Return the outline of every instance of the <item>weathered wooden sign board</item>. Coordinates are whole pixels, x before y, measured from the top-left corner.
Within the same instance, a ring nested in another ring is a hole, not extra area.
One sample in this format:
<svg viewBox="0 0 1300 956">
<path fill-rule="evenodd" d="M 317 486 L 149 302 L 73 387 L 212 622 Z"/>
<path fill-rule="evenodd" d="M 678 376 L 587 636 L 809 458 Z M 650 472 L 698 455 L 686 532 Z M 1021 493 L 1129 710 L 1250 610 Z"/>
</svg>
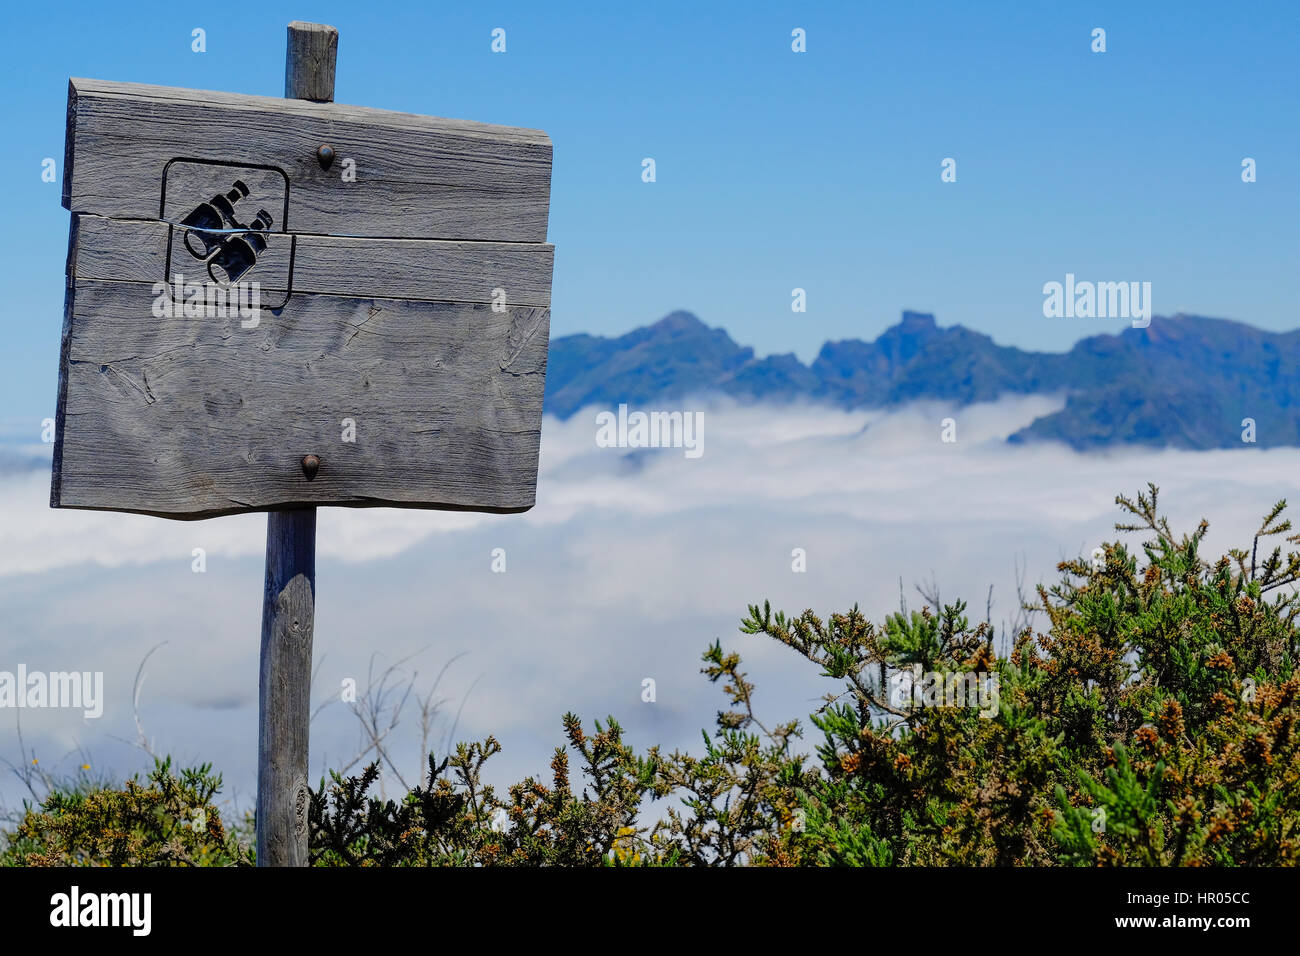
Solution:
<svg viewBox="0 0 1300 956">
<path fill-rule="evenodd" d="M 548 338 L 553 249 L 546 241 L 552 149 L 542 132 L 332 104 L 338 33 L 333 27 L 295 21 L 287 27 L 286 100 L 79 79 L 70 80 L 63 203 L 72 212 L 51 497 L 51 506 L 137 512 L 182 520 L 268 511 L 259 680 L 257 864 L 305 866 L 308 856 L 308 751 L 315 598 L 315 510 L 318 505 L 389 506 L 505 512 L 524 511 L 534 504 Z"/>
<path fill-rule="evenodd" d="M 183 519 L 315 505 L 388 506 L 516 512 L 533 506 L 547 353 L 553 249 L 546 241 L 552 148 L 542 132 L 332 104 L 73 78 L 69 91 L 63 203 L 72 213 L 51 503 L 56 507 L 120 510 Z M 261 311 L 250 315 L 255 287 Z"/>
</svg>

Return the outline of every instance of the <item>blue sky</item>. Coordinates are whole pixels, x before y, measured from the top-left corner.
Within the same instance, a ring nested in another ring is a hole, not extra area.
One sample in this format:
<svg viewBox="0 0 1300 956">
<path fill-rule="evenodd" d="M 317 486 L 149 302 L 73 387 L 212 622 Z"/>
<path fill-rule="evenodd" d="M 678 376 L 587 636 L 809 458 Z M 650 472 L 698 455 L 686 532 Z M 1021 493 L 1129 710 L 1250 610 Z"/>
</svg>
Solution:
<svg viewBox="0 0 1300 956">
<path fill-rule="evenodd" d="M 0 356 L 0 422 L 6 434 L 36 432 L 54 405 L 68 215 L 59 204 L 60 186 L 39 179 L 44 156 L 62 161 L 67 78 L 72 75 L 277 96 L 283 93 L 284 26 L 292 18 L 331 23 L 341 30 L 336 99 L 341 102 L 545 129 L 555 143 L 550 238 L 556 246 L 552 333 L 619 333 L 683 307 L 763 353 L 792 351 L 809 360 L 825 339 L 876 336 L 906 308 L 934 311 L 942 325 L 960 323 L 1023 347 L 1064 349 L 1081 336 L 1119 328 L 1123 321 L 1043 318 L 1041 285 L 1065 277 L 1151 281 L 1158 315 L 1181 310 L 1242 319 L 1273 330 L 1298 327 L 1294 293 L 1300 214 L 1295 165 L 1300 146 L 1295 50 L 1300 46 L 1300 8 L 1291 3 L 712 4 L 657 2 L 647 5 L 259 3 L 232 12 L 220 5 L 74 3 L 11 7 L 1 45 L 7 145 L 0 155 L 6 189 L 0 259 L 6 346 Z M 1239 163 L 1249 155 L 1258 163 L 1258 183 L 1242 184 Z M 1092 28 L 1107 29 L 1107 53 L 1090 52 Z M 190 30 L 207 30 L 207 53 L 190 52 Z M 940 183 L 940 162 L 957 159 L 957 183 Z M 791 53 L 790 31 L 806 29 L 808 53 Z M 791 313 L 790 293 L 805 287 L 809 311 Z M 489 50 L 494 27 L 508 31 L 505 55 Z M 656 159 L 657 183 L 641 182 L 642 158 Z"/>
</svg>

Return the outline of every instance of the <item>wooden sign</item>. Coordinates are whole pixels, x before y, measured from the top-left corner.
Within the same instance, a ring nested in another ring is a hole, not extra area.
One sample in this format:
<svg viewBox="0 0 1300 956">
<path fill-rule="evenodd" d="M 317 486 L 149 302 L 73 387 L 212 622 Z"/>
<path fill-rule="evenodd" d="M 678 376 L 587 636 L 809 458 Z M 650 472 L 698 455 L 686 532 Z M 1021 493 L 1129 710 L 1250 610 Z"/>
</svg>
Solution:
<svg viewBox="0 0 1300 956">
<path fill-rule="evenodd" d="M 544 132 L 332 104 L 76 79 L 70 81 L 63 200 L 72 215 L 51 499 L 52 506 L 138 512 L 179 519 L 322 505 L 410 507 L 517 513 L 534 504 L 548 334 L 553 247 L 546 242 L 552 147 Z"/>
<path fill-rule="evenodd" d="M 515 512 L 534 504 L 548 336 L 553 249 L 546 241 L 552 150 L 545 133 L 332 104 L 339 33 L 332 26 L 294 21 L 287 26 L 285 100 L 87 80 L 70 80 L 63 202 L 72 213 L 51 498 L 51 506 L 126 511 L 190 520 L 256 510 L 268 511 L 259 673 L 259 741 L 256 833 L 258 866 L 302 866 L 309 862 L 307 776 L 315 596 L 316 505 L 387 506 Z"/>
</svg>

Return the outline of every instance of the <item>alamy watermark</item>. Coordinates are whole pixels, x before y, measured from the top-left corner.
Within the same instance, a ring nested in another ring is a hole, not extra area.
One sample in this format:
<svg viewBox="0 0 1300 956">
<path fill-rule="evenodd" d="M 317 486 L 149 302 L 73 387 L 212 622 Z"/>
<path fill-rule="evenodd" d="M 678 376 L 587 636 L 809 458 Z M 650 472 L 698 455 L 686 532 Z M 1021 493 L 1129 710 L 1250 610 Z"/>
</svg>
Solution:
<svg viewBox="0 0 1300 956">
<path fill-rule="evenodd" d="M 0 707 L 35 708 L 82 708 L 86 719 L 99 718 L 103 712 L 103 672 L 54 672 L 28 671 L 26 664 L 19 664 L 16 672 L 0 671 Z"/>
<path fill-rule="evenodd" d="M 209 281 L 186 281 L 183 274 L 177 273 L 173 277 L 173 283 L 155 282 L 152 289 L 153 296 L 152 315 L 156 318 L 213 318 L 238 317 L 242 328 L 253 329 L 259 325 L 261 318 L 260 284 L 256 281 L 246 282 L 241 281 L 225 284 Z"/>
<path fill-rule="evenodd" d="M 72 885 L 68 893 L 57 893 L 50 897 L 51 910 L 49 918 L 50 926 L 58 928 L 97 927 L 119 927 L 131 929 L 134 937 L 150 936 L 152 899 L 150 892 L 82 892 L 78 885 Z"/>
<path fill-rule="evenodd" d="M 909 710 L 914 707 L 963 707 L 977 709 L 981 718 L 991 718 L 998 713 L 1000 706 L 1000 678 L 998 674 L 982 671 L 924 671 L 918 662 L 907 669 L 895 671 L 888 676 L 890 706 Z"/>
<path fill-rule="evenodd" d="M 1053 281 L 1045 283 L 1042 290 L 1044 296 L 1043 315 L 1048 318 L 1131 318 L 1133 328 L 1147 328 L 1150 324 L 1152 312 L 1151 285 L 1150 281 L 1108 282 L 1076 281 L 1074 273 L 1067 273 L 1064 283 Z"/>
<path fill-rule="evenodd" d="M 627 404 L 619 404 L 617 413 L 603 410 L 596 415 L 596 445 L 602 448 L 683 448 L 686 459 L 699 458 L 703 453 L 703 412 L 671 411 L 628 411 Z"/>
</svg>

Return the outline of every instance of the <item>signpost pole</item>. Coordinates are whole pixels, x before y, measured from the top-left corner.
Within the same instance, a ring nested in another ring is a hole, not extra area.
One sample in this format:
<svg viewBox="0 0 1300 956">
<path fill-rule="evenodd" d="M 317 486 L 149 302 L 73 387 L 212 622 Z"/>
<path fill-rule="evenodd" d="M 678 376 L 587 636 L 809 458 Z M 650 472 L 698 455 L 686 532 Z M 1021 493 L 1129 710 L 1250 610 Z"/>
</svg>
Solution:
<svg viewBox="0 0 1300 956">
<path fill-rule="evenodd" d="M 314 623 L 316 508 L 270 511 L 268 515 L 259 676 L 259 745 L 256 823 L 257 861 L 258 866 L 306 866 L 308 862 L 308 761 L 311 667 Z M 288 26 L 284 97 L 330 102 L 333 98 L 338 33 L 333 27 L 296 21 Z M 307 454 L 303 466 L 308 480 L 320 459 Z"/>
</svg>

